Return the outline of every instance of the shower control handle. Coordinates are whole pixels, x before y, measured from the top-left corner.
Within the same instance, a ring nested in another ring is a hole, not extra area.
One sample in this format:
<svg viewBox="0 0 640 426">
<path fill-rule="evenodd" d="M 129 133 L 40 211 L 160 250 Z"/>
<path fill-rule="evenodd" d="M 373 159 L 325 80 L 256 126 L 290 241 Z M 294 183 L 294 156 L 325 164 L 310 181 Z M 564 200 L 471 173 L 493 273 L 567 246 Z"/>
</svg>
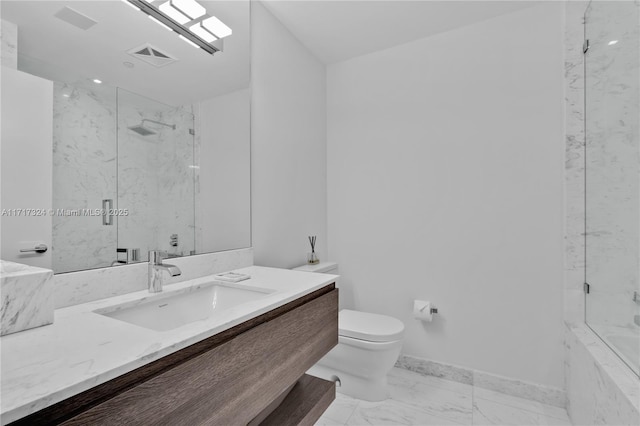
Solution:
<svg viewBox="0 0 640 426">
<path fill-rule="evenodd" d="M 32 252 L 39 253 L 45 253 L 48 249 L 47 245 L 45 244 L 39 244 L 34 247 L 29 249 L 20 249 L 19 251 L 22 253 Z"/>
</svg>

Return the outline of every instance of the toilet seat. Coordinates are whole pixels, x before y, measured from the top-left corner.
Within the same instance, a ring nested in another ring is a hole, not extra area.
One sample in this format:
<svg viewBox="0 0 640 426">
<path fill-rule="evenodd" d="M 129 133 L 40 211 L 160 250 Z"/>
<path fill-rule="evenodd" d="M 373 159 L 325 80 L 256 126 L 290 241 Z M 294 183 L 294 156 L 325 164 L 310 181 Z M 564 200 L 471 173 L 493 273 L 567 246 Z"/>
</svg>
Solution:
<svg viewBox="0 0 640 426">
<path fill-rule="evenodd" d="M 339 336 L 347 337 L 372 342 L 388 342 L 400 340 L 402 337 L 404 329 L 404 324 L 396 318 L 371 313 L 344 309 L 339 312 L 338 326 L 339 324 Z"/>
</svg>

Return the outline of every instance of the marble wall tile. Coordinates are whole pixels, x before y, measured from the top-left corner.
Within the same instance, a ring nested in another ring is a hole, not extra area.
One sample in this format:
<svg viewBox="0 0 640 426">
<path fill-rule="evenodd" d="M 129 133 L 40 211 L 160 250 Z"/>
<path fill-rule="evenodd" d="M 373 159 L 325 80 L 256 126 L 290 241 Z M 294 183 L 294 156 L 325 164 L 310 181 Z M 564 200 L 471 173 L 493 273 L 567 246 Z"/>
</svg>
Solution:
<svg viewBox="0 0 640 426">
<path fill-rule="evenodd" d="M 564 407 L 566 403 L 566 394 L 563 390 L 518 380 L 489 373 L 418 358 L 405 355 L 401 355 L 396 363 L 396 367 L 406 369 L 424 375 L 437 377 L 491 390 L 518 397 L 523 398 L 558 407 Z"/>
<path fill-rule="evenodd" d="M 115 89 L 104 86 L 88 89 L 55 82 L 54 87 L 53 166 L 53 208 L 57 210 L 102 209 L 102 199 L 116 199 L 116 104 Z M 70 216 L 56 213 L 52 218 L 52 259 L 54 272 L 59 273 L 108 266 L 116 259 L 115 247 L 117 239 L 116 226 L 103 226 L 102 216 Z"/>
<path fill-rule="evenodd" d="M 55 291 L 55 308 L 61 308 L 100 299 L 147 289 L 147 263 L 134 264 L 54 275 Z M 245 267 L 253 265 L 253 248 L 235 250 L 169 259 L 166 263 L 178 266 L 182 272 L 181 276 L 175 277 L 165 277 L 165 284 L 170 284 Z"/>
<path fill-rule="evenodd" d="M 0 39 L 1 65 L 14 69 L 17 69 L 18 39 L 18 30 L 16 25 L 5 20 L 0 20 Z"/>
<path fill-rule="evenodd" d="M 639 252 L 638 205 L 638 107 L 640 94 L 638 73 L 639 7 L 639 1 L 617 2 L 594 2 L 589 9 L 586 31 L 591 47 L 586 57 L 587 83 L 585 88 L 585 57 L 581 49 L 585 36 L 584 16 L 588 2 L 566 2 L 565 68 L 566 118 L 565 192 L 566 206 L 566 247 L 565 292 L 580 290 L 585 279 L 592 284 L 592 293 L 587 297 L 587 322 L 605 325 L 630 326 L 634 315 L 640 313 L 640 308 L 631 301 L 632 292 L 638 289 Z M 584 321 L 584 302 L 566 293 L 565 319 L 574 323 Z M 587 226 L 589 249 L 585 260 L 585 213 L 588 217 Z M 585 210 L 585 189 L 588 196 L 587 212 Z M 589 96 L 585 112 L 585 91 Z M 614 46 L 607 43 L 614 39 L 618 41 Z M 586 278 L 584 272 L 585 262 L 588 266 Z M 589 185 L 585 188 L 585 172 Z M 587 152 L 585 169 L 585 146 Z"/>
<path fill-rule="evenodd" d="M 142 260 L 146 260 L 148 250 L 166 250 L 173 256 L 189 255 L 195 248 L 194 202 L 195 192 L 194 136 L 189 131 L 194 128 L 191 106 L 171 107 L 123 90 L 102 86 L 86 88 L 54 83 L 54 209 L 101 209 L 103 199 L 112 199 L 114 208 L 128 209 L 128 215 L 115 217 L 113 226 L 103 226 L 101 217 L 55 215 L 53 219 L 53 266 L 57 273 L 109 266 L 117 257 L 116 248 L 139 249 Z M 128 128 L 140 124 L 144 118 L 175 125 L 175 129 L 151 123 L 144 123 L 147 127 L 157 132 L 153 135 L 141 136 Z M 171 234 L 178 234 L 178 247 L 170 246 Z"/>
<path fill-rule="evenodd" d="M 592 292 L 587 298 L 587 322 L 598 325 L 633 326 L 633 316 L 640 311 L 632 299 L 633 292 L 639 290 L 640 230 L 638 197 L 640 186 L 638 175 L 640 168 L 640 24 L 640 3 L 636 1 L 620 2 L 592 2 L 587 10 L 585 30 L 591 45 L 585 59 L 586 126 L 587 232 L 587 280 L 592 286 Z"/>
<path fill-rule="evenodd" d="M 53 279 L 53 271 L 46 269 L 0 260 L 1 330 L 0 336 L 50 324 L 54 322 L 54 311 L 53 296 L 54 292 Z"/>
<path fill-rule="evenodd" d="M 637 9 L 640 3 L 634 2 L 593 2 L 599 10 L 591 11 L 587 34 L 592 46 L 588 59 L 589 91 L 588 135 L 585 134 L 585 58 L 581 49 L 585 35 L 584 15 L 588 5 L 587 1 L 566 2 L 565 25 L 566 128 L 565 185 L 566 234 L 564 311 L 567 328 L 565 340 L 565 385 L 568 411 L 574 424 L 640 424 L 638 416 L 639 387 L 636 376 L 584 324 L 586 307 L 588 323 L 595 325 L 630 325 L 635 308 L 629 297 L 637 283 L 638 240 L 637 173 L 620 174 L 621 170 L 638 170 L 637 100 L 625 110 L 613 106 L 621 104 L 615 96 L 638 92 L 638 66 L 628 62 L 638 60 L 638 51 L 620 52 L 606 47 L 624 48 L 637 47 L 639 23 Z M 600 259 L 590 256 L 587 280 L 594 284 L 586 305 L 582 285 L 585 280 L 585 173 L 589 173 L 589 237 L 590 251 L 600 254 Z M 616 270 L 632 274 L 627 276 L 601 267 L 610 261 L 617 262 Z M 608 75 L 617 66 L 616 74 L 624 81 L 610 79 Z M 585 171 L 585 142 L 590 153 Z M 620 40 L 615 46 L 607 46 L 613 38 Z M 603 109 L 603 102 L 609 102 L 609 110 Z M 612 285 L 603 288 L 602 280 Z M 613 215 L 616 211 L 622 213 L 620 217 Z M 620 19 L 636 21 L 623 23 Z M 621 33 L 624 27 L 632 30 Z M 628 128 L 635 123 L 635 130 Z M 607 172 L 606 163 L 612 170 Z"/>
<path fill-rule="evenodd" d="M 194 137 L 189 130 L 194 128 L 191 107 L 170 107 L 121 90 L 119 94 L 118 171 L 118 208 L 128 209 L 129 214 L 118 218 L 118 248 L 140 248 L 142 260 L 146 259 L 148 250 L 163 250 L 174 256 L 189 255 L 195 248 L 194 201 Z M 176 126 L 175 129 L 146 121 L 145 126 L 157 133 L 143 137 L 128 128 L 140 124 L 145 118 Z M 171 234 L 177 234 L 179 245 L 175 247 L 170 245 Z"/>
</svg>

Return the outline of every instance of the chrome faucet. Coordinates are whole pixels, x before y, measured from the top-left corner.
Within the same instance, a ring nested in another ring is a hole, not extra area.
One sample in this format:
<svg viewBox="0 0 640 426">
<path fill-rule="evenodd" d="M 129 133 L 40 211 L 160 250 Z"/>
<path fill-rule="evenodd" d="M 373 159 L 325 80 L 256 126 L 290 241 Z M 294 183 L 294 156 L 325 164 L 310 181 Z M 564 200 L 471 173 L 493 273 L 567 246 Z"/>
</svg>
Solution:
<svg viewBox="0 0 640 426">
<path fill-rule="evenodd" d="M 148 288 L 149 292 L 154 293 L 161 292 L 163 283 L 162 276 L 163 271 L 166 271 L 173 277 L 181 275 L 181 271 L 176 265 L 162 264 L 162 259 L 166 256 L 166 252 L 153 250 L 149 252 L 148 275 Z"/>
</svg>

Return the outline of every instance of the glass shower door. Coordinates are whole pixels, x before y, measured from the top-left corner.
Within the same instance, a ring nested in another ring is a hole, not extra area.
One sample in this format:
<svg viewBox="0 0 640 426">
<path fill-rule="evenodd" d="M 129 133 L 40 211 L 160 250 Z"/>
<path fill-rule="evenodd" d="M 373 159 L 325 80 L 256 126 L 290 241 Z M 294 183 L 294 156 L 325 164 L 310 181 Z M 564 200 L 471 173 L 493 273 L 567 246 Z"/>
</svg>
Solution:
<svg viewBox="0 0 640 426">
<path fill-rule="evenodd" d="M 640 300 L 637 295 L 640 291 L 640 187 L 639 146 L 640 98 L 639 94 L 640 18 L 638 2 L 592 2 L 585 13 L 585 105 L 586 253 L 585 278 L 590 287 L 585 302 L 585 321 L 621 359 L 640 375 Z"/>
<path fill-rule="evenodd" d="M 173 107 L 119 88 L 117 97 L 118 113 L 118 160 L 117 239 L 120 258 L 128 263 L 148 261 L 148 250 L 166 251 L 169 257 L 187 256 L 195 253 L 194 199 L 195 195 L 194 118 L 190 105 Z"/>
</svg>

